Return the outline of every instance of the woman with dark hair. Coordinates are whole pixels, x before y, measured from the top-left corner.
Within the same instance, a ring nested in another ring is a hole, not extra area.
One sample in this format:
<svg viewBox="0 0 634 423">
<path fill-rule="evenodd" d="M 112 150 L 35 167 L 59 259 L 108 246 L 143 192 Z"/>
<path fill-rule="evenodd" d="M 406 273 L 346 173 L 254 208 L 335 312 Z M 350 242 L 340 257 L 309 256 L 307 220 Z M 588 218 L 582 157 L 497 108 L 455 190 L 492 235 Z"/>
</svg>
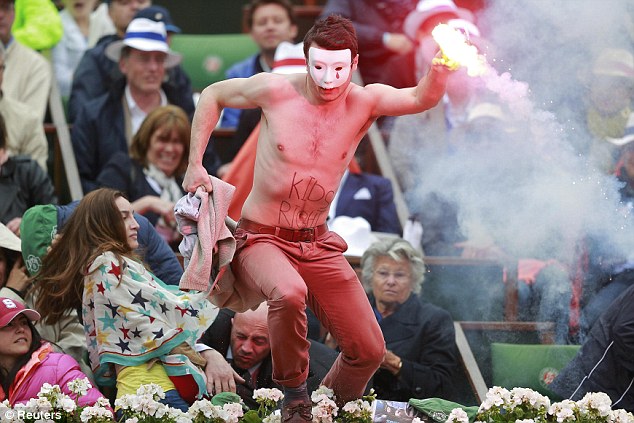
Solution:
<svg viewBox="0 0 634 423">
<path fill-rule="evenodd" d="M 206 383 L 202 369 L 206 362 L 194 349 L 195 342 L 216 317 L 217 309 L 207 299 L 207 293 L 184 292 L 173 286 L 166 285 L 152 274 L 133 252 L 138 247 L 137 234 L 138 226 L 131 205 L 121 192 L 106 188 L 101 188 L 87 194 L 80 202 L 61 232 L 61 239 L 55 243 L 43 260 L 42 267 L 34 285 L 37 310 L 41 311 L 43 323 L 53 322 L 75 308 L 82 319 L 87 341 L 89 360 L 97 383 L 101 386 L 117 386 L 117 399 L 127 394 L 134 394 L 141 385 L 154 383 L 162 387 L 165 393 L 164 403 L 186 411 L 195 397 L 206 393 Z"/>
<path fill-rule="evenodd" d="M 83 379 L 87 376 L 81 372 L 79 365 L 70 355 L 53 352 L 51 344 L 43 340 L 32 323 L 40 319 L 40 314 L 34 310 L 26 308 L 19 301 L 8 298 L 0 297 L 0 402 L 8 399 L 11 406 L 20 403 L 25 403 L 29 400 L 36 397 L 44 383 L 58 385 L 63 393 L 70 395 L 68 383 L 76 379 Z M 103 396 L 97 388 L 90 388 L 85 395 L 77 398 L 78 406 L 92 405 Z"/>
<path fill-rule="evenodd" d="M 145 216 L 153 224 L 164 239 L 170 244 L 181 239 L 177 230 L 173 211 L 175 203 L 186 193 L 181 189 L 182 178 L 186 169 L 189 150 L 189 144 L 191 129 L 188 117 L 182 109 L 173 105 L 158 107 L 147 116 L 132 140 L 129 153 L 120 152 L 112 156 L 98 177 L 98 185 L 119 190 L 124 193 L 131 203 L 135 211 Z"/>
</svg>

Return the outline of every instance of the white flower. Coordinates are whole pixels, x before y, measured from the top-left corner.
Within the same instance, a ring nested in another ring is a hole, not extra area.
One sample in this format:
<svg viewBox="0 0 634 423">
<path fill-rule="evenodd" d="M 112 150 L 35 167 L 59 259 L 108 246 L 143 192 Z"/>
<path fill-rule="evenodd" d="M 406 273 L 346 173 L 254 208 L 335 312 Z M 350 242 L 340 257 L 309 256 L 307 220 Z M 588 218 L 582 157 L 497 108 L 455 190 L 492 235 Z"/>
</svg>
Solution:
<svg viewBox="0 0 634 423">
<path fill-rule="evenodd" d="M 421 419 L 419 417 L 415 417 L 412 421 L 412 423 L 422 423 Z"/>
<path fill-rule="evenodd" d="M 262 423 L 281 423 L 281 414 L 278 412 L 274 413 L 273 413 L 266 417 L 262 420 Z"/>
<path fill-rule="evenodd" d="M 104 407 L 95 405 L 97 406 L 88 406 L 83 409 L 80 415 L 81 422 L 86 423 L 90 422 L 92 418 L 97 419 L 114 419 L 112 412 L 108 409 Z"/>
<path fill-rule="evenodd" d="M 209 400 L 204 399 L 195 401 L 189 409 L 188 413 L 193 419 L 201 412 L 205 418 L 209 419 L 218 418 L 220 415 L 221 407 L 212 404 Z"/>
<path fill-rule="evenodd" d="M 138 423 L 138 418 L 136 417 L 131 417 L 133 418 L 129 418 L 125 420 L 125 423 Z"/>
<path fill-rule="evenodd" d="M 177 423 L 191 423 L 192 419 L 189 415 L 189 414 L 184 412 L 181 410 L 176 408 L 168 407 L 167 413 L 167 417 Z"/>
<path fill-rule="evenodd" d="M 332 422 L 335 416 L 337 416 L 338 408 L 334 401 L 324 395 L 320 395 L 321 400 L 314 406 L 312 408 L 313 422 L 328 423 Z"/>
<path fill-rule="evenodd" d="M 153 383 L 142 385 L 137 389 L 137 395 L 142 396 L 147 395 L 153 397 L 158 397 L 158 399 L 165 399 L 165 394 L 162 387 Z"/>
<path fill-rule="evenodd" d="M 612 410 L 609 417 L 609 421 L 612 423 L 634 423 L 634 414 L 622 409 Z"/>
<path fill-rule="evenodd" d="M 273 388 L 262 388 L 258 389 L 254 389 L 253 397 L 256 401 L 259 400 L 270 401 L 276 403 L 283 399 L 283 393 L 279 389 Z"/>
<path fill-rule="evenodd" d="M 556 418 L 556 421 L 560 423 L 575 420 L 574 415 L 574 411 L 576 407 L 576 402 L 569 400 L 564 400 L 557 403 L 552 404 L 549 409 L 548 413 Z"/>
<path fill-rule="evenodd" d="M 101 398 L 98 398 L 94 405 L 94 407 L 102 407 L 107 409 L 110 407 L 110 403 L 109 400 L 103 397 L 99 397 Z"/>
<path fill-rule="evenodd" d="M 58 400 L 57 407 L 68 413 L 72 413 L 77 407 L 77 405 L 75 401 L 68 397 L 63 397 Z"/>
<path fill-rule="evenodd" d="M 371 406 L 369 402 L 360 399 L 356 399 L 358 400 L 347 402 L 341 410 L 348 413 L 353 417 L 361 417 L 364 412 L 371 413 Z"/>
<path fill-rule="evenodd" d="M 524 419 L 520 420 L 516 420 L 515 423 L 535 423 L 535 420 L 533 419 Z"/>
<path fill-rule="evenodd" d="M 54 386 L 48 383 L 44 383 L 40 389 L 38 396 L 42 396 L 47 395 L 51 393 L 56 390 L 56 386 Z"/>
<path fill-rule="evenodd" d="M 222 409 L 226 414 L 225 421 L 228 423 L 237 423 L 242 416 L 243 416 L 243 412 L 241 404 L 237 403 L 229 403 L 223 405 Z"/>
<path fill-rule="evenodd" d="M 313 403 L 317 403 L 321 400 L 322 396 L 322 395 L 328 397 L 326 398 L 333 399 L 334 397 L 334 391 L 331 389 L 323 385 L 320 385 L 318 389 L 314 391 L 311 395 L 311 399 Z"/>
<path fill-rule="evenodd" d="M 92 386 L 88 378 L 83 378 L 79 379 L 75 379 L 71 381 L 67 384 L 68 389 L 73 393 L 79 396 L 87 395 L 88 390 L 91 390 Z"/>
<path fill-rule="evenodd" d="M 454 408 L 448 416 L 447 423 L 469 423 L 469 419 L 467 414 L 463 409 L 459 408 Z"/>
<path fill-rule="evenodd" d="M 610 398 L 607 394 L 601 392 L 595 393 L 590 392 L 585 395 L 581 400 L 577 402 L 579 409 L 582 414 L 586 414 L 595 411 L 600 417 L 607 417 L 611 410 L 611 404 L 612 402 Z"/>
</svg>

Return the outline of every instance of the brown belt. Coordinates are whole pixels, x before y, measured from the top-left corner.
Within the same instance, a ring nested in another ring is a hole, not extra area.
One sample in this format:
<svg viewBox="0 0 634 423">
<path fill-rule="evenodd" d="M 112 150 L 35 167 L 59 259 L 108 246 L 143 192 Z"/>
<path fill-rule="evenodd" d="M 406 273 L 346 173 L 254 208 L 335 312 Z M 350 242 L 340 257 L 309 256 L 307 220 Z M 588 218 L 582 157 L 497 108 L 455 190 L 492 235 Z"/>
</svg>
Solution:
<svg viewBox="0 0 634 423">
<path fill-rule="evenodd" d="M 325 223 L 319 226 L 300 229 L 291 229 L 273 226 L 269 226 L 245 219 L 240 219 L 237 225 L 238 228 L 254 233 L 273 235 L 290 242 L 314 242 L 319 237 L 329 231 L 327 224 Z"/>
</svg>

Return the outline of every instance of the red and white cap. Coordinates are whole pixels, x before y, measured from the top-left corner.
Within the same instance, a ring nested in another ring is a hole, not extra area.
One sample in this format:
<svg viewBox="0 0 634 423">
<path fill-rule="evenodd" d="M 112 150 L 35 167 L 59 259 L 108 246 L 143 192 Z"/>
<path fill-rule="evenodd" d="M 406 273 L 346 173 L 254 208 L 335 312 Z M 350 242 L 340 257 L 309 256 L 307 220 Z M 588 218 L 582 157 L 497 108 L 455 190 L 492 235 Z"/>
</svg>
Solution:
<svg viewBox="0 0 634 423">
<path fill-rule="evenodd" d="M 427 20 L 436 15 L 445 14 L 452 19 L 462 19 L 470 22 L 474 22 L 474 17 L 470 10 L 457 7 L 452 0 L 420 0 L 417 5 L 416 9 L 409 13 L 404 22 L 403 32 L 414 41 L 417 37 L 417 33 L 419 29 Z"/>
<path fill-rule="evenodd" d="M 36 321 L 40 319 L 40 314 L 36 311 L 25 307 L 24 304 L 19 301 L 10 298 L 0 297 L 0 328 L 6 327 L 16 316 L 23 314 L 31 321 Z"/>
<path fill-rule="evenodd" d="M 303 49 L 303 43 L 293 44 L 289 42 L 281 42 L 276 48 L 272 70 L 273 73 L 284 74 L 307 73 L 306 60 Z"/>
</svg>

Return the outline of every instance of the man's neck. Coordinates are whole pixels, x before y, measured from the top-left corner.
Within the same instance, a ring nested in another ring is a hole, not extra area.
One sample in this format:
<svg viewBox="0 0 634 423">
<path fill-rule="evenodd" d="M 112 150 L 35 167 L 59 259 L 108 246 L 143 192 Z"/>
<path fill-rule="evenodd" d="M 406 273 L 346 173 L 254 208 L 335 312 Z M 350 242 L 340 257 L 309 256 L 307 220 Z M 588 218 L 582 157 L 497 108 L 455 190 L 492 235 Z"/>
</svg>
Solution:
<svg viewBox="0 0 634 423">
<path fill-rule="evenodd" d="M 145 112 L 148 113 L 155 109 L 161 105 L 161 96 L 159 91 L 149 92 L 142 92 L 134 89 L 130 86 L 130 94 L 132 98 L 138 107 Z"/>
</svg>

